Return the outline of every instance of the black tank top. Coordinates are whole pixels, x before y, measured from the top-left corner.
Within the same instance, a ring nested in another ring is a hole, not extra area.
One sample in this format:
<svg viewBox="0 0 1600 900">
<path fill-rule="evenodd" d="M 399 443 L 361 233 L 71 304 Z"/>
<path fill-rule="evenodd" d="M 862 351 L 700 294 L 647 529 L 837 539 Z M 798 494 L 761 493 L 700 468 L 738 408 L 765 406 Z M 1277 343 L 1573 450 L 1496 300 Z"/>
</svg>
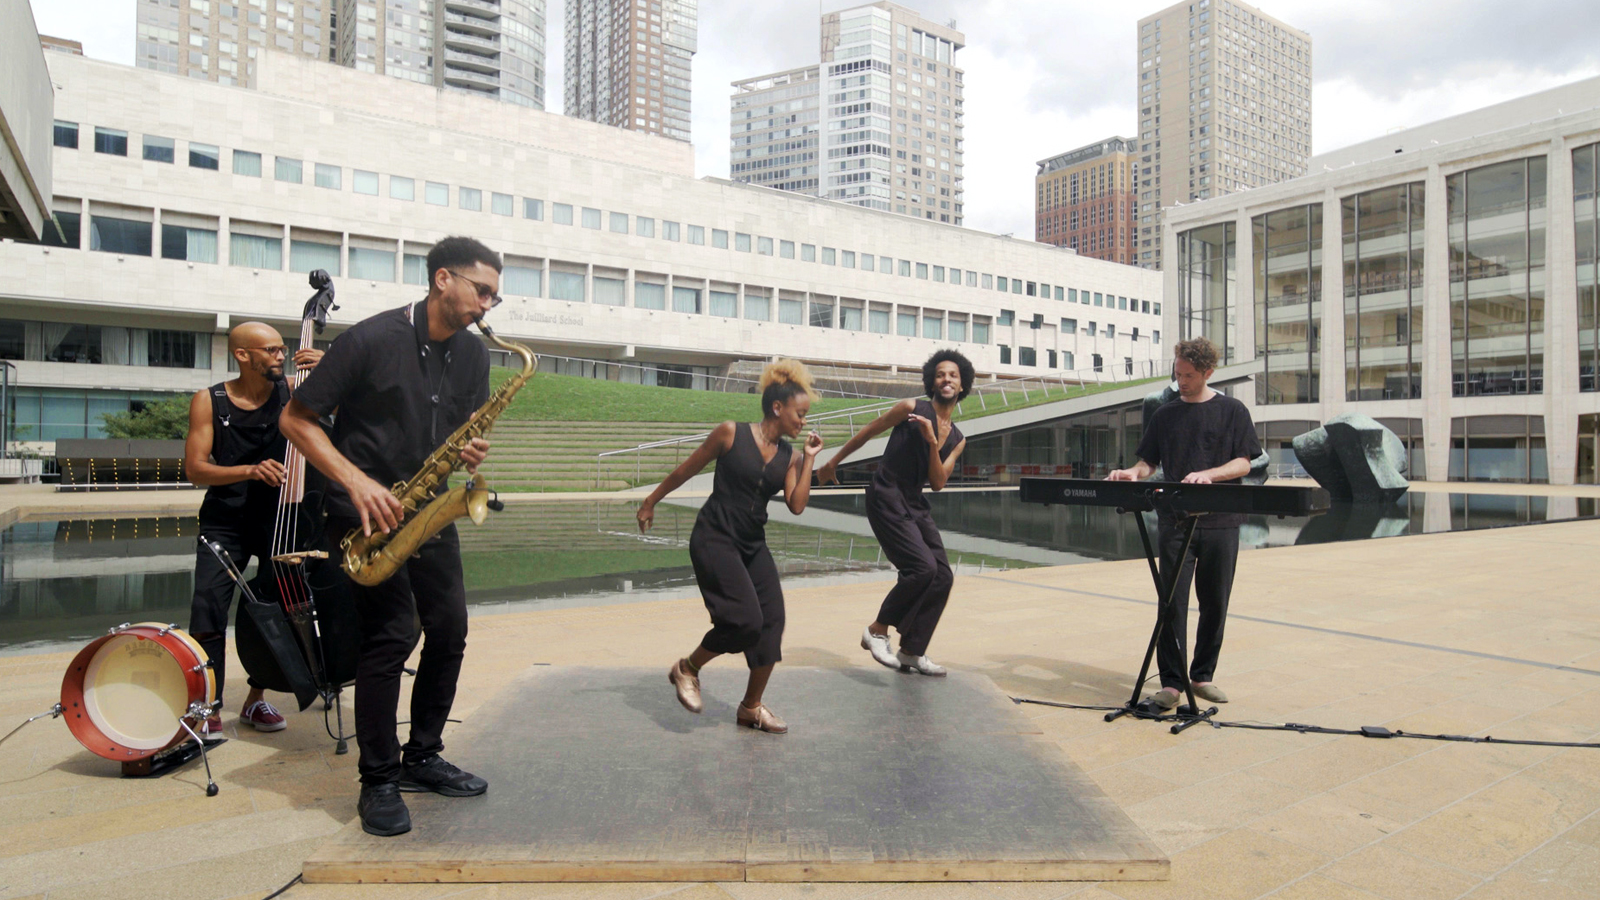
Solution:
<svg viewBox="0 0 1600 900">
<path fill-rule="evenodd" d="M 928 461 L 928 445 L 919 428 L 909 418 L 893 428 L 873 479 L 873 484 L 881 489 L 897 489 L 911 502 L 926 505 L 926 501 L 921 495 L 922 487 L 927 483 Z M 940 461 L 946 460 L 963 438 L 961 431 L 953 424 L 940 450 Z M 937 423 L 936 411 L 930 401 L 923 399 L 916 402 L 913 412 Z"/>
<path fill-rule="evenodd" d="M 696 525 L 714 528 L 750 547 L 764 541 L 764 525 L 768 519 L 766 510 L 769 499 L 783 490 L 793 448 L 780 437 L 777 450 L 772 459 L 764 462 L 750 424 L 736 422 L 733 446 L 718 459 L 714 474 L 713 491 L 697 517 Z"/>
<path fill-rule="evenodd" d="M 241 409 L 230 401 L 223 383 L 209 387 L 213 410 L 212 459 L 219 466 L 253 465 L 268 459 L 284 460 L 287 445 L 278 428 L 279 416 L 289 397 L 288 384 L 280 381 L 265 403 L 255 409 Z M 232 484 L 209 486 L 199 514 L 202 521 L 217 521 L 238 526 L 241 514 L 253 520 L 263 516 L 269 525 L 278 501 L 279 489 L 253 479 Z"/>
</svg>

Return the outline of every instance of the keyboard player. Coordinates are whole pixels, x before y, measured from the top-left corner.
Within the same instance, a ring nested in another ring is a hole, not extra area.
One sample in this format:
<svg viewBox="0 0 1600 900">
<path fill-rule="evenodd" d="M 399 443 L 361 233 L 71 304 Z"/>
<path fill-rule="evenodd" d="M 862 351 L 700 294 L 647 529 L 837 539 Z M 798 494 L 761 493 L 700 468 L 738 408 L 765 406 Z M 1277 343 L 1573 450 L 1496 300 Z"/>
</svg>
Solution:
<svg viewBox="0 0 1600 900">
<path fill-rule="evenodd" d="M 1164 480 L 1194 484 L 1236 482 L 1250 472 L 1251 460 L 1261 453 L 1249 410 L 1238 400 L 1218 393 L 1207 385 L 1219 358 L 1215 346 L 1203 337 L 1180 342 L 1175 349 L 1174 373 L 1181 402 L 1167 402 L 1153 413 L 1137 449 L 1135 466 L 1112 471 L 1107 479 L 1133 481 L 1150 478 L 1160 466 Z M 1196 698 L 1223 704 L 1229 699 L 1213 680 L 1219 657 L 1238 550 L 1242 514 L 1208 514 L 1201 518 L 1179 572 L 1179 582 L 1168 626 L 1185 635 L 1191 580 L 1199 607 L 1199 619 L 1189 675 Z M 1182 674 L 1183 658 L 1171 634 L 1164 631 L 1156 645 L 1161 687 L 1144 701 L 1167 710 L 1177 707 L 1184 686 Z M 1170 513 L 1161 513 L 1158 531 L 1160 571 L 1164 580 L 1178 563 L 1184 536 L 1180 521 Z"/>
</svg>

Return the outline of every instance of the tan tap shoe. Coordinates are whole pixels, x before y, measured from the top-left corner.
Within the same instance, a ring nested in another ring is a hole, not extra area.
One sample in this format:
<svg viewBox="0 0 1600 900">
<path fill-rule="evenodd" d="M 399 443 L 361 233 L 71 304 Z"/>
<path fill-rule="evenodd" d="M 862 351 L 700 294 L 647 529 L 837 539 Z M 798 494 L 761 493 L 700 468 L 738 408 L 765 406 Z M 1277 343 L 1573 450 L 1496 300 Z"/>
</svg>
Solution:
<svg viewBox="0 0 1600 900">
<path fill-rule="evenodd" d="M 737 708 L 736 721 L 740 727 L 748 727 L 774 734 L 783 734 L 787 732 L 787 724 L 763 704 L 752 710 L 740 703 Z"/>
<path fill-rule="evenodd" d="M 691 712 L 698 714 L 703 711 L 703 705 L 699 679 L 696 675 L 690 674 L 685 659 L 681 659 L 669 669 L 668 680 L 675 686 L 678 702 Z"/>
</svg>

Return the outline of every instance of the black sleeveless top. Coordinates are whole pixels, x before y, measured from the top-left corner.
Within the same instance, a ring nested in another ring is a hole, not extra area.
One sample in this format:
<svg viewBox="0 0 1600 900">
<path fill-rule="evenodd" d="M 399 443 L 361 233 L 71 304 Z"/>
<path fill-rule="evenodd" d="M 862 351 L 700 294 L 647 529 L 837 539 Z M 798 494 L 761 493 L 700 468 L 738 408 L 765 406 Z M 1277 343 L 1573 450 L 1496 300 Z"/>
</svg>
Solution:
<svg viewBox="0 0 1600 900">
<path fill-rule="evenodd" d="M 286 382 L 279 381 L 265 403 L 255 409 L 243 410 L 231 402 L 222 383 L 209 387 L 213 411 L 212 460 L 219 466 L 253 465 L 268 459 L 285 460 L 287 442 L 278 430 L 278 418 L 289 398 L 289 388 Z M 278 501 L 279 489 L 254 479 L 209 487 L 199 513 L 201 520 L 240 526 L 239 517 L 246 514 L 251 521 L 264 516 L 264 523 L 270 525 Z"/>
<path fill-rule="evenodd" d="M 717 460 L 712 493 L 696 518 L 696 528 L 707 527 L 733 538 L 749 553 L 764 541 L 764 526 L 768 518 L 766 509 L 769 499 L 783 490 L 792 455 L 792 448 L 786 440 L 779 438 L 777 451 L 770 461 L 763 462 L 759 446 L 752 432 L 752 424 L 736 423 L 732 447 Z"/>
<path fill-rule="evenodd" d="M 917 425 L 908 418 L 892 430 L 885 449 L 873 478 L 873 485 L 880 489 L 894 489 L 900 491 L 911 504 L 924 506 L 928 504 L 922 496 L 922 488 L 927 482 L 929 446 Z M 945 462 L 963 438 L 960 429 L 952 423 L 950 431 L 940 449 L 940 460 Z M 912 412 L 938 424 L 933 404 L 925 399 L 918 399 Z"/>
</svg>

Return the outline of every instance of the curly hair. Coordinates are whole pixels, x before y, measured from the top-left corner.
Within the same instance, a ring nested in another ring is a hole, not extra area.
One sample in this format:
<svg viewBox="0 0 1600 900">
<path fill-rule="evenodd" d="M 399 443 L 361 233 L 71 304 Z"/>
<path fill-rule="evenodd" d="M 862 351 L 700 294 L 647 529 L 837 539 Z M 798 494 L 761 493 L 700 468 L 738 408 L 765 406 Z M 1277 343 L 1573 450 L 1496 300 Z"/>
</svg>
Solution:
<svg viewBox="0 0 1600 900">
<path fill-rule="evenodd" d="M 975 379 L 975 371 L 972 363 L 957 350 L 948 348 L 934 352 L 922 366 L 922 380 L 926 395 L 931 398 L 935 395 L 935 379 L 939 365 L 943 362 L 954 362 L 959 370 L 961 382 L 961 390 L 956 399 L 961 401 L 969 394 Z"/>
<path fill-rule="evenodd" d="M 1188 362 L 1196 369 L 1203 372 L 1214 370 L 1217 364 L 1219 355 L 1215 345 L 1204 337 L 1198 337 L 1179 342 L 1175 347 L 1175 358 Z"/>
<path fill-rule="evenodd" d="M 803 394 L 813 398 L 817 395 L 813 388 L 811 375 L 803 363 L 792 359 L 781 359 L 764 367 L 759 382 L 764 417 L 771 417 L 773 403 L 785 403 L 793 397 Z"/>
</svg>

